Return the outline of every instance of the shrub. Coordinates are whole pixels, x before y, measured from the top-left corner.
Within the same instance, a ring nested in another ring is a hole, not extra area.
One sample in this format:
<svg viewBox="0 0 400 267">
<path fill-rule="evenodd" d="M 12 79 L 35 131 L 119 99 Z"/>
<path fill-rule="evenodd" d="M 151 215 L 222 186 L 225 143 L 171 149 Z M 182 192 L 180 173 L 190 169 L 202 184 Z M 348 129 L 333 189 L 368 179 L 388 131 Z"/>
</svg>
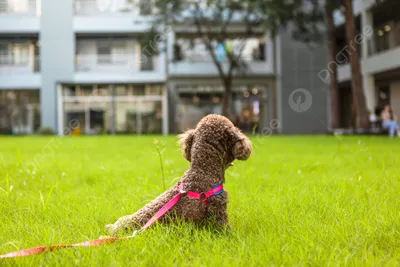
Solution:
<svg viewBox="0 0 400 267">
<path fill-rule="evenodd" d="M 39 130 L 39 134 L 42 135 L 54 135 L 55 133 L 53 129 L 49 127 L 41 127 Z"/>
</svg>

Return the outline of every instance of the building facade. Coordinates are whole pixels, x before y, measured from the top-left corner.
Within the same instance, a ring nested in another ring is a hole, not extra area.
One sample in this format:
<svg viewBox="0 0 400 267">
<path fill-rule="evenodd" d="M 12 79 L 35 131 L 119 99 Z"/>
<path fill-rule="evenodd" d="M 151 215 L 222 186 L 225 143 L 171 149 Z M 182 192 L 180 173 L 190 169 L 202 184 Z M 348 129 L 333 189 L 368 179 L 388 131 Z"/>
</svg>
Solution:
<svg viewBox="0 0 400 267">
<path fill-rule="evenodd" d="M 61 1 L 45 0 L 0 0 L 0 132 L 18 134 L 36 133 L 40 127 L 50 127 L 61 135 L 73 119 L 79 121 L 79 131 L 85 134 L 133 134 L 176 133 L 191 127 L 204 115 L 212 113 L 221 113 L 222 86 L 216 68 L 198 38 L 189 27 L 175 27 L 166 34 L 166 49 L 153 56 L 143 52 L 150 47 L 142 47 L 141 40 L 152 24 L 152 7 L 140 0 L 138 6 L 127 0 L 65 0 Z M 313 49 L 293 40 L 289 32 L 283 32 L 273 40 L 266 32 L 260 32 L 245 40 L 244 58 L 248 67 L 245 75 L 235 75 L 233 84 L 232 105 L 233 120 L 246 132 L 269 130 L 272 121 L 279 122 L 278 127 L 273 127 L 277 132 L 285 134 L 306 133 L 324 133 L 328 131 L 328 87 L 317 73 L 327 65 L 326 46 Z M 243 41 L 239 32 L 233 32 L 230 42 Z M 308 102 L 303 109 L 295 108 L 292 103 Z"/>
<path fill-rule="evenodd" d="M 356 23 L 358 34 L 356 39 L 347 46 L 345 39 L 344 18 L 339 15 L 336 18 L 337 32 L 337 42 L 338 52 L 336 56 L 336 62 L 331 62 L 328 64 L 338 64 L 338 68 L 340 111 L 340 120 L 341 128 L 350 128 L 354 123 L 354 116 L 351 116 L 352 112 L 351 77 L 351 70 L 349 62 L 349 54 L 357 49 L 361 56 L 361 68 L 363 79 L 364 94 L 366 98 L 366 102 L 369 112 L 379 115 L 380 111 L 385 105 L 390 104 L 396 114 L 400 114 L 400 18 L 398 10 L 400 9 L 400 1 L 396 0 L 387 0 L 383 1 L 373 0 L 356 0 L 354 3 L 354 11 L 356 18 Z M 320 74 L 323 80 L 327 77 L 329 67 Z"/>
</svg>

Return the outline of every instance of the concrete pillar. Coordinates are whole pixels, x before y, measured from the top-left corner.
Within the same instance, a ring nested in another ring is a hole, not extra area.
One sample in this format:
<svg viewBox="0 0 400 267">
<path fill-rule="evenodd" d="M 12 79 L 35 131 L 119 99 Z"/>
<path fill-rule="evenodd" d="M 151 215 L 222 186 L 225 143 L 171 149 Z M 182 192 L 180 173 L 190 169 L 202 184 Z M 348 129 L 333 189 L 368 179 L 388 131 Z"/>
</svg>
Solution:
<svg viewBox="0 0 400 267">
<path fill-rule="evenodd" d="M 365 11 L 364 9 L 361 15 L 361 34 L 363 34 L 364 38 L 361 45 L 362 47 L 362 59 L 364 59 L 368 58 L 368 48 L 370 45 L 371 52 L 374 53 L 375 51 L 375 44 L 373 26 L 373 15 L 370 9 L 366 9 Z"/>
<path fill-rule="evenodd" d="M 174 57 L 174 45 L 176 41 L 176 35 L 175 33 L 170 26 L 167 26 L 166 28 L 167 40 L 166 45 L 167 43 L 167 60 L 168 64 L 167 64 L 168 66 L 173 59 Z"/>
<path fill-rule="evenodd" d="M 365 9 L 361 15 L 361 25 L 362 33 L 364 36 L 364 40 L 362 43 L 362 60 L 366 60 L 368 57 L 368 48 L 370 45 L 371 53 L 375 53 L 375 43 L 373 25 L 373 15 L 370 9 Z M 366 101 L 367 108 L 370 112 L 374 112 L 376 105 L 376 93 L 374 76 L 372 74 L 364 73 L 363 76 L 363 88 Z"/>
<path fill-rule="evenodd" d="M 115 86 L 113 85 L 109 85 L 109 91 L 111 95 L 111 130 L 111 134 L 114 135 L 116 134 L 116 107 L 115 90 Z"/>
<path fill-rule="evenodd" d="M 266 47 L 265 51 L 266 55 L 266 59 L 271 70 L 274 70 L 275 63 L 274 60 L 274 46 L 275 40 L 273 39 L 271 34 L 267 33 L 266 36 Z"/>
<path fill-rule="evenodd" d="M 168 102 L 168 84 L 164 86 L 162 86 L 162 97 L 163 95 L 162 104 L 162 131 L 163 135 L 167 135 L 169 132 L 169 121 Z"/>
<path fill-rule="evenodd" d="M 42 85 L 40 97 L 41 109 L 41 127 L 50 127 L 58 132 L 57 121 L 57 82 L 69 81 L 73 81 L 74 65 L 75 43 L 75 36 L 73 30 L 73 7 L 72 0 L 55 1 L 53 0 L 41 0 L 41 19 L 40 42 L 41 47 L 40 52 Z"/>
<path fill-rule="evenodd" d="M 376 97 L 375 80 L 373 75 L 369 74 L 364 74 L 363 77 L 363 85 L 364 93 L 366 100 L 367 109 L 371 112 L 375 112 L 374 111 L 376 107 Z"/>
<path fill-rule="evenodd" d="M 393 112 L 399 116 L 400 116 L 400 81 L 395 81 L 390 84 L 390 104 L 393 110 Z"/>
</svg>

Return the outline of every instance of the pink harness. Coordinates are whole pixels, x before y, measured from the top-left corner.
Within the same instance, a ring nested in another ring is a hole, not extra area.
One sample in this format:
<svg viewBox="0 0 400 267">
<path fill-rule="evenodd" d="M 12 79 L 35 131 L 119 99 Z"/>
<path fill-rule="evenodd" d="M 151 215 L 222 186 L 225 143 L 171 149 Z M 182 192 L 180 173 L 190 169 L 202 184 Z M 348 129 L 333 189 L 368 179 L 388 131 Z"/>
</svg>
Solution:
<svg viewBox="0 0 400 267">
<path fill-rule="evenodd" d="M 223 184 L 219 183 L 207 192 L 203 193 L 188 191 L 188 192 L 183 190 L 183 185 L 181 184 L 178 185 L 179 193 L 177 194 L 156 213 L 141 229 L 134 232 L 132 236 L 119 238 L 109 238 L 99 239 L 73 244 L 65 244 L 46 246 L 41 246 L 13 252 L 4 255 L 0 255 L 0 259 L 3 258 L 10 258 L 26 256 L 37 255 L 41 254 L 45 252 L 59 250 L 64 248 L 75 247 L 86 247 L 97 246 L 114 243 L 115 242 L 132 238 L 149 227 L 162 217 L 175 206 L 182 196 L 187 196 L 194 199 L 199 199 L 205 204 L 207 204 L 207 200 L 212 196 L 215 196 L 223 193 Z"/>
</svg>

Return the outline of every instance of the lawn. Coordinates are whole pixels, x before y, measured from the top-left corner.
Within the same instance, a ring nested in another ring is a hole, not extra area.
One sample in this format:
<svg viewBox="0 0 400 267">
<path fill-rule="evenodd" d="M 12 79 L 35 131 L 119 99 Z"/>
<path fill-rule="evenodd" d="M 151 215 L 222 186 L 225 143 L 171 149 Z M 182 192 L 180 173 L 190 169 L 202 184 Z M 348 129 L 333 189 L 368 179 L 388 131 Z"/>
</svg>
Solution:
<svg viewBox="0 0 400 267">
<path fill-rule="evenodd" d="M 133 239 L 102 247 L 68 249 L 26 258 L 0 260 L 0 265 L 35 266 L 39 265 L 60 266 L 197 266 L 296 265 L 318 266 L 325 265 L 375 266 L 379 265 L 398 266 L 400 261 L 400 140 L 384 137 L 331 137 L 325 136 L 273 137 L 252 137 L 254 152 L 248 162 L 238 162 L 227 171 L 225 188 L 230 192 L 229 212 L 232 230 L 219 233 L 187 224 L 176 226 L 156 226 Z M 85 241 L 104 235 L 104 224 L 112 223 L 121 216 L 132 213 L 162 192 L 164 183 L 154 139 L 162 140 L 165 183 L 167 187 L 173 184 L 189 166 L 178 150 L 175 137 L 148 136 L 144 137 L 125 136 L 115 137 L 70 137 L 59 139 L 48 137 L 0 137 L 0 254 L 33 246 Z"/>
</svg>

